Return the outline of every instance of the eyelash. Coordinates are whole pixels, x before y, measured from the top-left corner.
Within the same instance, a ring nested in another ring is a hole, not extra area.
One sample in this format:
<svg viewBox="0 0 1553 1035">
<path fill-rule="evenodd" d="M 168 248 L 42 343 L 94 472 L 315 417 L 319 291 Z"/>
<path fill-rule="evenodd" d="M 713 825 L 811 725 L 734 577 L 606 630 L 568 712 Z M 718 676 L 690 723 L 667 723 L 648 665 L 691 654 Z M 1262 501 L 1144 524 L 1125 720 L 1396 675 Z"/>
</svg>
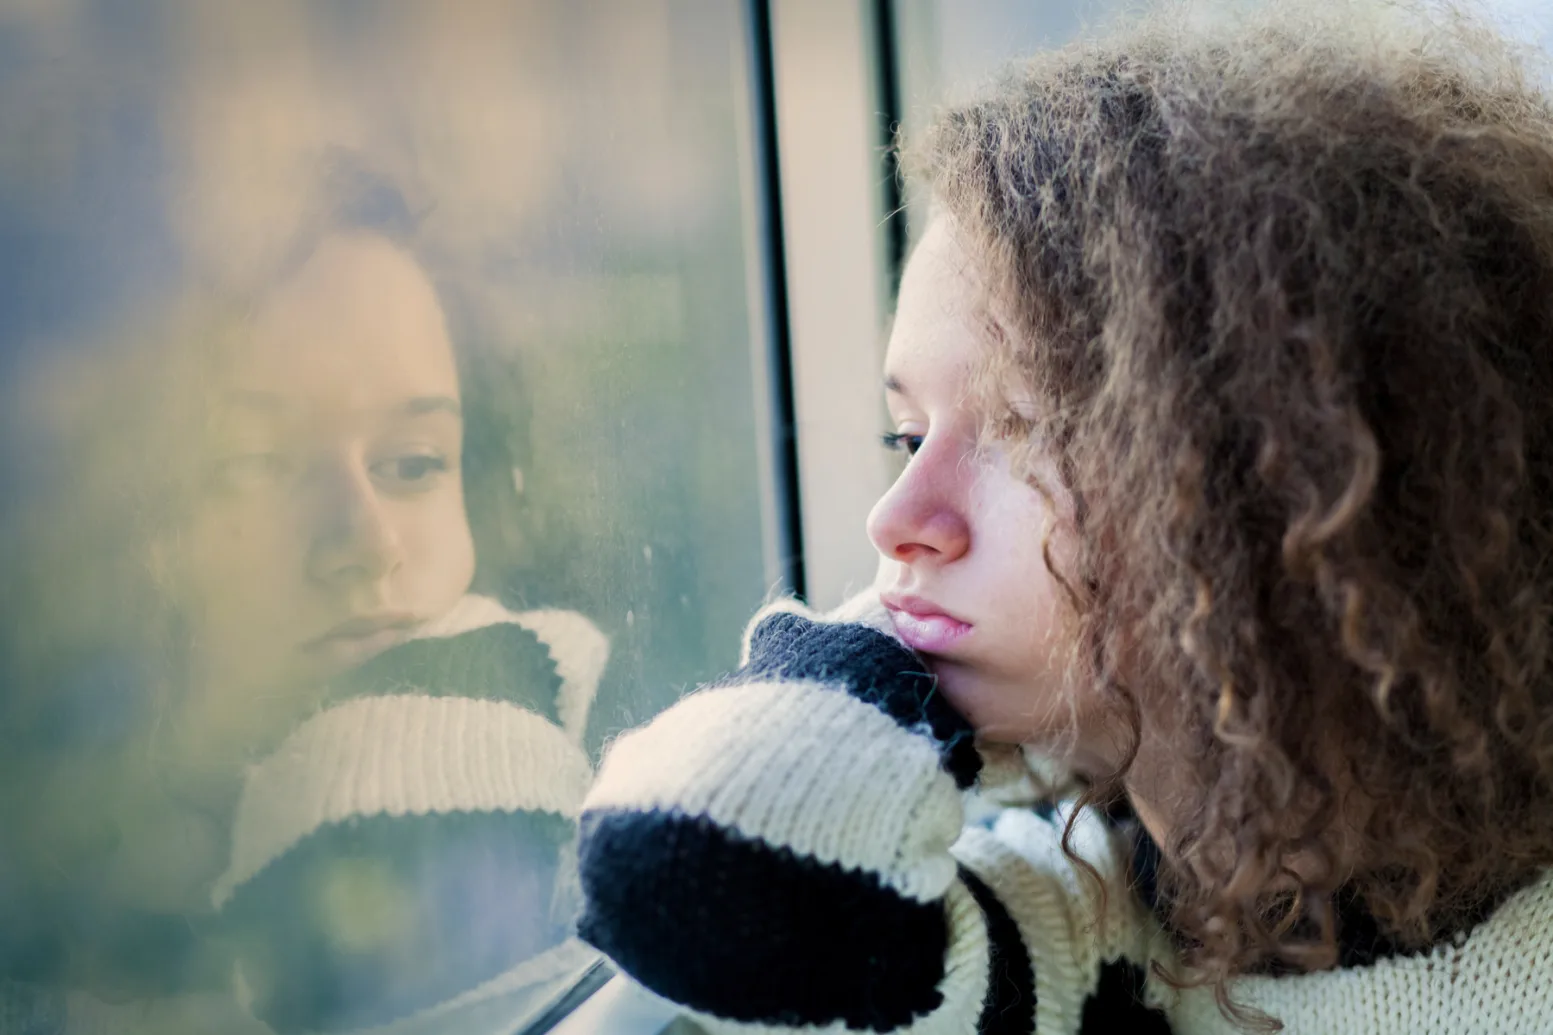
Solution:
<svg viewBox="0 0 1553 1035">
<path fill-rule="evenodd" d="M 886 432 L 881 435 L 881 441 L 886 449 L 898 452 L 905 452 L 908 456 L 914 456 L 921 447 L 924 436 L 893 432 Z"/>
<path fill-rule="evenodd" d="M 373 474 L 387 482 L 390 489 L 410 493 L 429 490 L 452 467 L 448 459 L 437 453 L 407 453 L 403 455 L 389 457 L 379 461 L 371 466 Z M 419 465 L 419 475 L 407 475 L 403 468 L 404 464 Z"/>
</svg>

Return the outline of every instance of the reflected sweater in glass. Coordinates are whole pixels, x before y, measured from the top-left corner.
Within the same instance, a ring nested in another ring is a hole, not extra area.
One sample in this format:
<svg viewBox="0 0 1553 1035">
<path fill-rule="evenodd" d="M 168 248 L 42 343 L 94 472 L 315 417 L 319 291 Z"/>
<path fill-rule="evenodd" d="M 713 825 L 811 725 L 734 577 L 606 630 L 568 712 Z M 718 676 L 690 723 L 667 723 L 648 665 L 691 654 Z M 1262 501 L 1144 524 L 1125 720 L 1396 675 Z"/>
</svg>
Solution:
<svg viewBox="0 0 1553 1035">
<path fill-rule="evenodd" d="M 137 1033 L 371 1031 L 394 1035 L 456 1031 L 470 1035 L 503 1035 L 591 964 L 595 954 L 568 936 L 577 902 L 574 825 L 593 772 L 582 737 L 609 650 L 605 636 L 581 614 L 560 610 L 512 612 L 487 597 L 467 596 L 447 614 L 339 681 L 319 708 L 248 770 L 232 824 L 230 864 L 212 889 L 216 915 L 198 918 L 199 951 L 225 962 L 230 986 L 171 995 L 110 997 L 86 990 L 0 979 L 0 1035 L 127 1035 Z"/>
<path fill-rule="evenodd" d="M 587 717 L 609 651 L 606 639 L 584 616 L 566 610 L 510 612 L 491 599 L 472 596 L 407 642 L 377 657 L 334 688 L 324 707 L 249 772 L 233 826 L 231 863 L 212 890 L 224 933 L 235 949 L 238 995 L 276 1031 L 503 1032 L 522 1014 L 525 989 L 544 995 L 588 963 L 589 954 L 568 938 L 577 903 L 573 841 L 580 804 L 593 772 L 582 741 Z"/>
</svg>

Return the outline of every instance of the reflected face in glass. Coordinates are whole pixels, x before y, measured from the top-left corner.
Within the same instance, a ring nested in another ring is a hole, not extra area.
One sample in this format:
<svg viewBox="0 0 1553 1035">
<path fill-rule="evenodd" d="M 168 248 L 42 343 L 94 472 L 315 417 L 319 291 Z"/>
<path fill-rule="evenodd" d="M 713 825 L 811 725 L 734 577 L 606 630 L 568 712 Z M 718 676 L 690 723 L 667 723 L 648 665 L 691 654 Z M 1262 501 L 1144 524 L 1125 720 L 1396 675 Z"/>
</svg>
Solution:
<svg viewBox="0 0 1553 1035">
<path fill-rule="evenodd" d="M 211 389 L 215 407 L 196 510 L 182 546 L 195 648 L 197 683 L 214 698 L 316 685 L 403 640 L 417 623 L 444 613 L 468 589 L 476 563 L 459 471 L 463 431 L 457 368 L 443 310 L 429 279 L 410 255 L 382 237 L 344 235 L 326 238 L 304 263 L 261 302 L 243 339 L 219 355 Z"/>
<path fill-rule="evenodd" d="M 1058 745 L 1082 723 L 1063 689 L 1072 620 L 1065 594 L 1042 554 L 1046 539 L 1059 570 L 1072 558 L 1075 539 L 1071 500 L 1052 468 L 1036 472 L 1045 494 L 1015 472 L 996 442 L 979 441 L 982 418 L 969 402 L 972 372 L 988 343 L 969 260 L 942 218 L 929 227 L 905 269 L 885 365 L 887 400 L 897 443 L 909 456 L 904 471 L 871 512 L 867 531 L 883 559 L 879 585 L 899 636 L 927 658 L 947 698 L 990 740 Z"/>
</svg>

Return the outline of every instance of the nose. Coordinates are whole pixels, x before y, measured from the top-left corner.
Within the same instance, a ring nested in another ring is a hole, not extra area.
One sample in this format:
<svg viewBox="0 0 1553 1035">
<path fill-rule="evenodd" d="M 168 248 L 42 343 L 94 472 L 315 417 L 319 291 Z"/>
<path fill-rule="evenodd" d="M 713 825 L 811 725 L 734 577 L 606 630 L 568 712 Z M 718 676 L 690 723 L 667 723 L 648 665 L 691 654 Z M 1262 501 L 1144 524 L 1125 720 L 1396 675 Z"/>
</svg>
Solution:
<svg viewBox="0 0 1553 1035">
<path fill-rule="evenodd" d="M 936 455 L 924 447 L 907 465 L 903 473 L 872 509 L 867 520 L 867 532 L 876 549 L 885 559 L 909 564 L 918 563 L 946 564 L 958 559 L 968 551 L 971 540 L 971 528 L 967 516 L 967 487 L 963 482 L 965 465 L 958 456 Z"/>
<path fill-rule="evenodd" d="M 403 549 L 398 531 L 363 462 L 355 458 L 321 463 L 311 476 L 309 573 L 312 578 L 327 584 L 346 587 L 376 583 L 392 573 L 403 563 Z"/>
</svg>

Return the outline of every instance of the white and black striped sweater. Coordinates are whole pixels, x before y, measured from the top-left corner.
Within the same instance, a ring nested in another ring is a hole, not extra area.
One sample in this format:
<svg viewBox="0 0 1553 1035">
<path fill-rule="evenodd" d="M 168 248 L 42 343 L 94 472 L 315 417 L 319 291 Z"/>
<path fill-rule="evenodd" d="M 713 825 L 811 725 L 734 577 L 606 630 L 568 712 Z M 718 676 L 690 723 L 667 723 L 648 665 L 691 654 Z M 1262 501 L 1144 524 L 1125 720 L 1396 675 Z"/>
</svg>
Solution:
<svg viewBox="0 0 1553 1035">
<path fill-rule="evenodd" d="M 986 823 L 965 824 L 964 798 L 982 767 L 969 727 L 934 692 L 934 682 L 911 653 L 874 627 L 824 620 L 789 602 L 766 609 L 750 626 L 743 668 L 612 743 L 584 805 L 580 854 L 585 903 L 579 931 L 648 988 L 682 1005 L 709 1031 L 750 1033 L 867 1031 L 927 1035 L 1069 1035 L 1117 1032 L 1214 1033 L 1236 1031 L 1207 990 L 1174 991 L 1152 976 L 1152 962 L 1170 960 L 1170 942 L 1130 874 L 1135 842 L 1097 815 L 1079 815 L 1074 846 L 1106 882 L 1103 896 L 1059 848 L 1064 815 L 1008 808 Z M 1422 954 L 1390 954 L 1365 945 L 1339 969 L 1315 974 L 1241 978 L 1231 987 L 1236 1003 L 1275 1017 L 1289 1033 L 1553 1032 L 1553 880 L 1544 879 L 1512 896 L 1474 929 Z"/>
</svg>

